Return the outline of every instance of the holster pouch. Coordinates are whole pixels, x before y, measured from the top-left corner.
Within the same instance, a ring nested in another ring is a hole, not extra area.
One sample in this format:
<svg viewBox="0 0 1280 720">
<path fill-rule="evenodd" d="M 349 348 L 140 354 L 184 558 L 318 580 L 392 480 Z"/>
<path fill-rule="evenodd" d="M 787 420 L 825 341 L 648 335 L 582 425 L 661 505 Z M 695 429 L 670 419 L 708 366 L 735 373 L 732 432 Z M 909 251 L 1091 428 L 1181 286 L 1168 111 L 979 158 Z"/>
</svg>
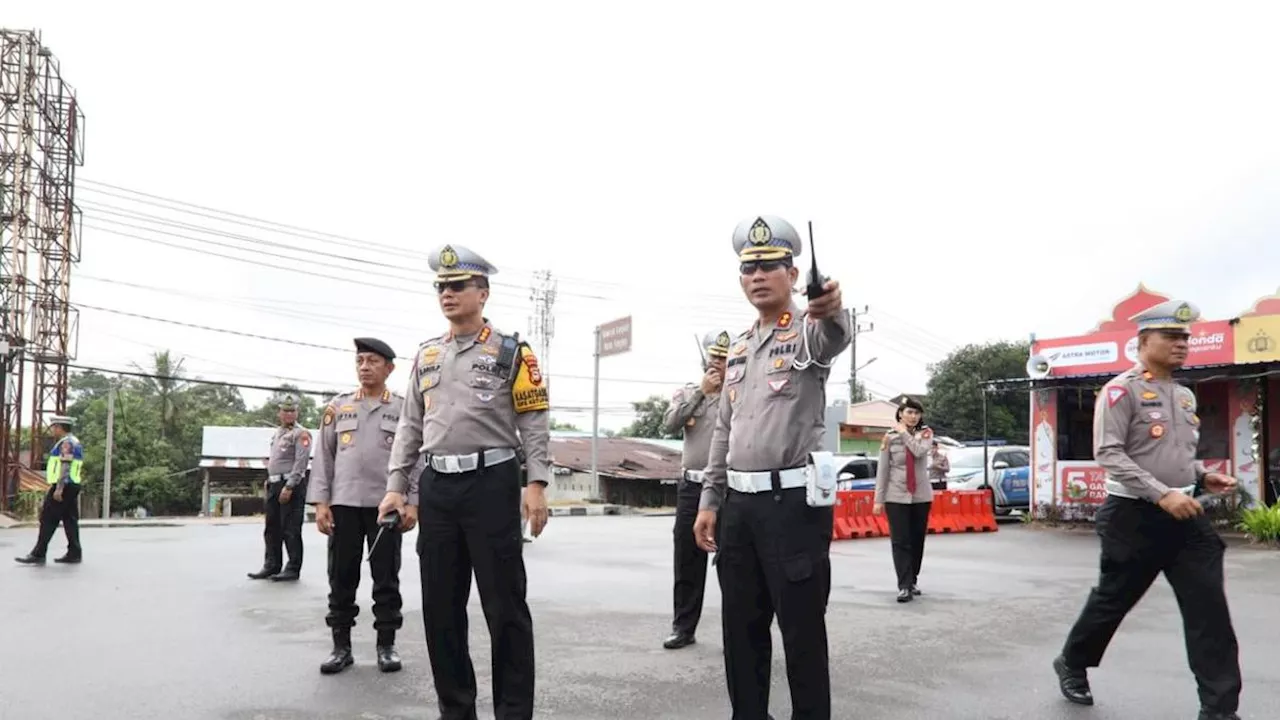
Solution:
<svg viewBox="0 0 1280 720">
<path fill-rule="evenodd" d="M 837 494 L 837 472 L 836 461 L 833 453 L 826 451 L 810 452 L 808 461 L 805 467 L 806 491 L 806 503 L 812 507 L 828 507 L 835 505 Z"/>
</svg>

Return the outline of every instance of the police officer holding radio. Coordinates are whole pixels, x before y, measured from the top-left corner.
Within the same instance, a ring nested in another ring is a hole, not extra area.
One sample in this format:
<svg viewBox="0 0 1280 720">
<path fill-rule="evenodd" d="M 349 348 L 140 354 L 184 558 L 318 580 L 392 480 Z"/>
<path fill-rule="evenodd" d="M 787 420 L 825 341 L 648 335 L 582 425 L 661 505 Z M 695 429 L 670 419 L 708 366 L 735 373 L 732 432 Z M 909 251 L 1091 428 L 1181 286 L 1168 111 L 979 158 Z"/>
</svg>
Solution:
<svg viewBox="0 0 1280 720">
<path fill-rule="evenodd" d="M 523 503 L 533 536 L 540 535 L 548 520 L 545 489 L 549 481 L 549 398 L 538 363 L 529 345 L 496 329 L 482 314 L 495 268 L 475 252 L 458 245 L 445 246 L 430 257 L 441 309 L 450 325 L 448 333 L 423 343 L 416 354 L 390 457 L 387 490 L 380 511 L 401 510 L 411 483 L 408 474 L 422 453 L 426 462 L 420 485 L 420 525 L 418 545 L 422 581 L 424 628 L 442 720 L 474 720 L 477 716 L 475 675 L 468 647 L 467 607 L 473 570 L 491 639 L 494 707 L 496 720 L 527 720 L 533 717 L 535 678 L 533 625 L 526 599 L 527 580 L 523 557 L 520 456 L 525 460 L 528 481 Z"/>
<path fill-rule="evenodd" d="M 1235 478 L 1209 471 L 1195 458 L 1200 426 L 1194 392 L 1174 380 L 1171 374 L 1186 362 L 1191 324 L 1199 318 L 1199 311 L 1189 303 L 1171 300 L 1134 315 L 1139 341 L 1138 365 L 1106 383 L 1096 401 L 1094 427 L 1094 458 L 1107 472 L 1107 498 L 1096 515 L 1096 530 L 1101 540 L 1101 576 L 1053 665 L 1063 695 L 1074 704 L 1093 705 L 1086 669 L 1099 666 L 1108 644 L 1122 621 L 1162 571 L 1176 594 L 1185 630 L 1189 664 L 1198 684 L 1201 720 L 1240 720 L 1236 712 L 1242 686 L 1237 643 L 1224 590 L 1224 544 L 1205 517 L 1203 505 L 1194 498 L 1205 493 L 1235 492 Z"/>
<path fill-rule="evenodd" d="M 675 392 L 664 417 L 664 431 L 673 434 L 683 429 L 682 478 L 677 491 L 677 511 L 674 526 L 674 615 L 672 633 L 663 643 L 666 649 L 678 649 L 694 643 L 696 630 L 702 612 L 707 566 L 707 554 L 697 544 L 692 532 L 702 491 L 702 483 L 717 413 L 726 360 L 731 340 L 727 331 L 712 331 L 701 340 L 704 374 L 699 385 L 689 384 Z"/>
<path fill-rule="evenodd" d="M 274 581 L 297 581 L 303 562 L 303 546 L 301 531 L 305 513 L 306 480 L 311 451 L 311 433 L 297 423 L 298 405 L 293 395 L 286 395 L 278 405 L 278 416 L 281 424 L 272 438 L 267 470 L 264 541 L 266 546 L 264 564 L 259 571 L 247 575 L 253 579 L 269 578 Z M 282 545 L 288 550 L 289 563 L 283 569 Z"/>
<path fill-rule="evenodd" d="M 742 290 L 760 317 L 731 347 L 694 533 L 701 548 L 718 554 L 716 565 L 720 582 L 727 682 L 734 720 L 762 720 L 768 716 L 771 658 L 771 623 L 776 614 L 783 639 L 793 712 L 796 720 L 830 720 L 831 707 L 825 611 L 831 583 L 829 551 L 833 523 L 834 475 L 829 453 L 821 453 L 829 366 L 851 341 L 849 318 L 843 310 L 838 283 L 811 277 L 808 307 L 801 309 L 791 298 L 799 272 L 793 261 L 802 253 L 802 241 L 793 226 L 781 218 L 763 216 L 739 224 L 732 240 L 739 259 Z"/>
<path fill-rule="evenodd" d="M 359 389 L 336 396 L 324 408 L 307 502 L 316 507 L 316 528 L 328 537 L 329 612 L 325 620 L 333 635 L 334 649 L 319 669 L 325 674 L 338 673 L 353 664 L 350 633 L 360 609 L 355 602 L 364 550 L 368 546 L 378 667 L 383 672 L 396 672 L 403 666 L 394 645 L 396 632 L 402 625 L 402 599 L 399 587 L 402 533 L 413 529 L 417 516 L 416 477 L 412 477 L 400 532 L 382 530 L 378 522 L 378 505 L 385 494 L 387 466 L 404 398 L 386 388 L 386 380 L 394 370 L 395 353 L 387 343 L 375 338 L 355 338 L 356 365 Z"/>
</svg>

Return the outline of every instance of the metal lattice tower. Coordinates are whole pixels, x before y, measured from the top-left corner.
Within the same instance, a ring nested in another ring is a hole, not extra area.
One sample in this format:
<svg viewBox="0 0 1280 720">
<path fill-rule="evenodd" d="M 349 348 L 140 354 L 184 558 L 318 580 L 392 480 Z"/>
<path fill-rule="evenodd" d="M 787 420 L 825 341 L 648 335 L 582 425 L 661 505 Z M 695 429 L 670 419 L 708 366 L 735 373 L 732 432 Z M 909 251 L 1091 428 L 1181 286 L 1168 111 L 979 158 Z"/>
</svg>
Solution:
<svg viewBox="0 0 1280 720">
<path fill-rule="evenodd" d="M 534 315 L 529 318 L 529 332 L 533 339 L 532 345 L 538 358 L 544 376 L 549 387 L 550 382 L 549 363 L 549 354 L 552 340 L 554 336 L 554 317 L 552 310 L 556 297 L 557 281 L 553 279 L 549 270 L 534 272 L 530 297 L 534 307 Z"/>
<path fill-rule="evenodd" d="M 29 467 L 36 467 L 43 456 L 48 415 L 66 412 L 67 362 L 74 359 L 78 315 L 70 305 L 70 271 L 80 256 L 79 211 L 74 202 L 75 169 L 83 162 L 82 116 L 72 88 L 62 80 L 58 60 L 43 46 L 39 32 L 0 30 L 0 338 L 15 349 L 9 368 L 0 428 L 0 506 L 7 507 L 16 487 L 24 403 L 25 364 L 32 364 Z"/>
</svg>

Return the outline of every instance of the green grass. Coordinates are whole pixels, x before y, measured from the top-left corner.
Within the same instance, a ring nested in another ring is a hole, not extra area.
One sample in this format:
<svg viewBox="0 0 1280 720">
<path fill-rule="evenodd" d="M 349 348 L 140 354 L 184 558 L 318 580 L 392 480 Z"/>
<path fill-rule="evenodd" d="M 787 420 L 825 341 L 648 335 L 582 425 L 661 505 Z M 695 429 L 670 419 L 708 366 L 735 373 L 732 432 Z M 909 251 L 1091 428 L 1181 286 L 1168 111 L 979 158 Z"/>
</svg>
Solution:
<svg viewBox="0 0 1280 720">
<path fill-rule="evenodd" d="M 1280 543 L 1280 502 L 1269 507 L 1263 506 L 1244 509 L 1237 527 L 1248 535 L 1253 541 L 1258 543 L 1275 544 Z"/>
</svg>

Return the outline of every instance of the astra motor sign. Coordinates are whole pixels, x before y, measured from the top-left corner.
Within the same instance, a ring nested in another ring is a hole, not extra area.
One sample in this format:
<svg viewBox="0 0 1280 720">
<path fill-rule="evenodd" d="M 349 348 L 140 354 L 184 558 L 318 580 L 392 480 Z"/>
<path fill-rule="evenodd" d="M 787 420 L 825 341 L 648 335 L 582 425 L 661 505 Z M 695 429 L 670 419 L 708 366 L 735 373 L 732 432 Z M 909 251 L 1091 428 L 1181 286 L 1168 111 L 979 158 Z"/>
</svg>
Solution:
<svg viewBox="0 0 1280 720">
<path fill-rule="evenodd" d="M 1138 360 L 1138 342 L 1135 332 L 1130 330 L 1098 333 L 1084 336 L 1039 340 L 1033 344 L 1032 353 L 1044 356 L 1051 363 L 1050 376 L 1058 377 L 1117 374 L 1133 366 Z M 1194 324 L 1188 342 L 1190 347 L 1186 367 L 1196 367 L 1233 364 L 1235 360 L 1234 328 L 1226 321 L 1209 321 Z"/>
</svg>

